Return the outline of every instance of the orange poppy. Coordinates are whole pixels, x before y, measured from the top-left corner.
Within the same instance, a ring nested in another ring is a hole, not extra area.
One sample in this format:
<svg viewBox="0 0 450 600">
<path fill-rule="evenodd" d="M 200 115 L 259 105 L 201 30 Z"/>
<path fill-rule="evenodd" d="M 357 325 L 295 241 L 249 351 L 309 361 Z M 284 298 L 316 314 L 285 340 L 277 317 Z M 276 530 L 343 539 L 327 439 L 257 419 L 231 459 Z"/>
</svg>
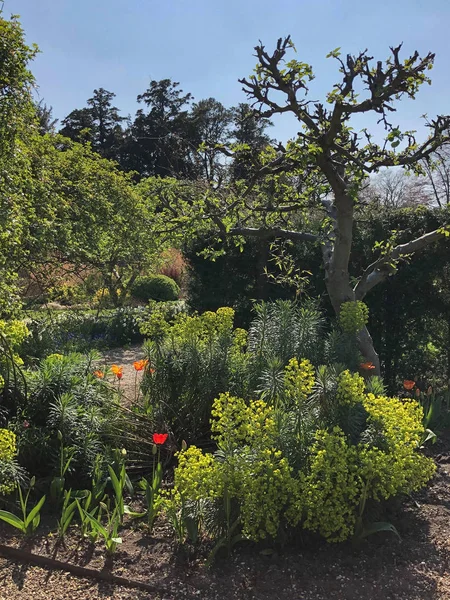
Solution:
<svg viewBox="0 0 450 600">
<path fill-rule="evenodd" d="M 93 373 L 94 376 L 98 378 L 104 378 L 104 373 L 100 370 L 95 370 Z"/>
<path fill-rule="evenodd" d="M 120 380 L 123 376 L 123 368 L 121 365 L 120 367 L 117 365 L 113 364 L 111 368 L 112 371 L 115 376 Z"/>
<path fill-rule="evenodd" d="M 371 362 L 360 363 L 360 369 L 369 371 L 374 369 L 376 368 L 374 364 Z"/>
<path fill-rule="evenodd" d="M 142 371 L 147 366 L 149 361 L 147 359 L 143 359 L 145 360 L 135 361 L 133 364 L 135 370 L 138 371 Z"/>
<path fill-rule="evenodd" d="M 149 375 L 153 375 L 155 373 L 155 369 L 151 368 L 150 368 L 148 372 L 151 374 Z"/>
<path fill-rule="evenodd" d="M 404 388 L 407 390 L 412 390 L 415 385 L 415 382 L 411 380 L 405 380 L 403 383 Z"/>
</svg>

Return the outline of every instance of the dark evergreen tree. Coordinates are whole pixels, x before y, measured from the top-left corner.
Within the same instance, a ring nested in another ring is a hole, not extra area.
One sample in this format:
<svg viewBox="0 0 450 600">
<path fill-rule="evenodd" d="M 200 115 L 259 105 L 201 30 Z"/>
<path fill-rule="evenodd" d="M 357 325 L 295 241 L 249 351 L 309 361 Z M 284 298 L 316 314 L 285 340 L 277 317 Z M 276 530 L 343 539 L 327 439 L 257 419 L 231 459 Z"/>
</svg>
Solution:
<svg viewBox="0 0 450 600">
<path fill-rule="evenodd" d="M 198 175 L 210 181 L 220 181 L 224 177 L 226 170 L 226 165 L 223 160 L 224 156 L 220 148 L 231 141 L 231 134 L 230 127 L 232 123 L 233 114 L 232 110 L 225 108 L 223 104 L 213 98 L 202 100 L 193 105 L 190 116 L 192 126 L 190 143 L 194 153 L 193 158 L 197 165 L 199 171 Z"/>
<path fill-rule="evenodd" d="M 121 125 L 124 118 L 119 115 L 119 109 L 111 104 L 115 94 L 102 88 L 94 90 L 92 97 L 87 100 L 88 107 L 73 110 L 62 122 L 63 126 L 59 133 L 77 142 L 90 142 L 94 151 L 100 153 L 103 157 L 120 160 L 120 150 L 123 143 L 124 134 Z"/>
<path fill-rule="evenodd" d="M 254 156 L 269 144 L 275 143 L 265 132 L 267 128 L 273 125 L 269 119 L 261 117 L 257 111 L 253 110 L 249 104 L 241 102 L 238 106 L 232 109 L 233 127 L 231 134 L 234 141 L 242 148 L 236 154 L 232 166 L 232 175 L 235 180 L 249 178 L 250 173 L 248 165 L 254 163 Z"/>
<path fill-rule="evenodd" d="M 135 170 L 143 176 L 173 176 L 183 178 L 193 178 L 195 174 L 195 166 L 192 161 L 192 146 L 189 141 L 189 134 L 191 127 L 189 115 L 187 108 L 192 98 L 191 94 L 186 94 L 178 88 L 179 84 L 168 79 L 158 81 L 151 81 L 147 90 L 137 97 L 138 102 L 145 104 L 147 111 L 139 108 L 131 128 L 126 150 L 128 168 Z"/>
<path fill-rule="evenodd" d="M 74 109 L 62 122 L 63 127 L 59 131 L 60 134 L 77 142 L 89 142 L 93 143 L 94 139 L 94 123 L 91 109 L 87 108 L 81 109 Z"/>
</svg>

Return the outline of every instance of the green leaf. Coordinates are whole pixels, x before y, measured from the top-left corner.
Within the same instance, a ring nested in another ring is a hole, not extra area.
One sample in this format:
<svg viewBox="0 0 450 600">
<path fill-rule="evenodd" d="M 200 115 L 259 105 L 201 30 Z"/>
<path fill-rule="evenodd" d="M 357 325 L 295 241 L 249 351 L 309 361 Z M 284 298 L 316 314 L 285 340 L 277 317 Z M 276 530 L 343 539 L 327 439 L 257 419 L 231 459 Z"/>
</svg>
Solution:
<svg viewBox="0 0 450 600">
<path fill-rule="evenodd" d="M 364 527 L 361 533 L 360 537 L 362 538 L 367 537 L 372 534 L 384 531 L 389 532 L 395 534 L 399 540 L 402 540 L 397 530 L 391 523 L 385 522 L 376 522 L 371 524 Z"/>
<path fill-rule="evenodd" d="M 21 530 L 21 531 L 25 532 L 25 525 L 23 521 L 15 515 L 9 512 L 10 511 L 0 510 L 0 519 L 16 528 Z"/>
<path fill-rule="evenodd" d="M 105 538 L 105 540 L 109 538 L 108 532 L 104 526 L 95 518 L 85 511 L 83 511 L 87 520 L 91 523 L 92 528 L 97 532 L 102 534 L 101 535 Z"/>
<path fill-rule="evenodd" d="M 26 528 L 32 523 L 35 518 L 39 513 L 46 499 L 46 496 L 44 495 L 29 513 L 25 520 L 25 524 Z"/>
</svg>

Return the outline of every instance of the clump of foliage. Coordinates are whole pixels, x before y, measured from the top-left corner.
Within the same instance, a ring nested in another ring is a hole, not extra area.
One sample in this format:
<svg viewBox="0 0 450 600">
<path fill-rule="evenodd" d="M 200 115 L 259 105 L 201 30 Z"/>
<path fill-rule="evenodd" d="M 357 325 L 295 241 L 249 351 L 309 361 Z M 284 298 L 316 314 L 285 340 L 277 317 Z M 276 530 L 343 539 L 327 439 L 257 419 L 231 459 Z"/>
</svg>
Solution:
<svg viewBox="0 0 450 600">
<path fill-rule="evenodd" d="M 164 313 L 156 310 L 151 313 L 144 326 L 147 339 L 145 348 L 151 367 L 146 373 L 143 386 L 146 395 L 145 410 L 159 419 L 168 423 L 178 438 L 199 439 L 207 433 L 211 407 L 214 397 L 229 386 L 233 378 L 239 378 L 239 356 L 242 345 L 242 330 L 233 331 L 233 323 L 234 311 L 229 308 L 222 308 L 215 312 L 206 312 L 201 315 L 189 316 L 183 312 L 176 315 L 171 326 L 164 318 Z"/>
<path fill-rule="evenodd" d="M 356 535 L 363 535 L 366 522 L 365 507 L 368 500 L 378 502 L 419 489 L 430 479 L 435 469 L 433 461 L 419 453 L 419 448 L 424 431 L 422 407 L 415 401 L 406 402 L 366 392 L 364 380 L 360 376 L 344 371 L 334 379 L 334 388 L 326 395 L 313 393 L 310 363 L 291 363 L 286 367 L 286 382 L 276 403 L 271 405 L 261 400 L 247 402 L 229 394 L 221 394 L 213 403 L 211 429 L 218 450 L 211 455 L 193 446 L 179 452 L 174 486 L 168 508 L 181 510 L 191 503 L 203 504 L 204 517 L 201 523 L 207 533 L 217 539 L 236 522 L 243 538 L 254 540 L 277 537 L 283 531 L 287 532 L 298 526 L 318 532 L 329 541 L 342 541 Z M 308 441 L 306 454 L 297 455 L 305 437 Z"/>
<path fill-rule="evenodd" d="M 340 333 L 340 337 L 325 331 L 324 320 L 316 303 L 309 301 L 299 304 L 287 301 L 278 301 L 274 303 L 262 303 L 255 306 L 256 316 L 248 332 L 239 328 L 233 329 L 234 311 L 230 308 L 223 307 L 214 312 L 207 311 L 201 315 L 189 315 L 165 310 L 164 305 L 159 310 L 153 309 L 141 323 L 141 330 L 147 339 L 145 346 L 151 369 L 146 372 L 143 385 L 146 400 L 144 407 L 146 412 L 169 424 L 177 437 L 194 440 L 209 434 L 209 418 L 213 399 L 227 390 L 242 398 L 259 397 L 270 403 L 279 399 L 285 383 L 285 367 L 294 358 L 297 362 L 291 362 L 291 376 L 295 381 L 296 368 L 302 374 L 306 364 L 318 366 L 334 354 L 332 349 L 348 334 Z M 341 363 L 355 369 L 360 361 L 355 336 L 347 336 L 348 344 Z"/>
<path fill-rule="evenodd" d="M 352 301 L 350 302 L 346 302 L 341 305 L 339 316 L 339 321 L 344 332 L 351 334 L 356 334 L 368 323 L 369 315 L 369 310 L 366 304 L 361 301 Z"/>
<path fill-rule="evenodd" d="M 52 353 L 79 352 L 87 352 L 93 348 L 101 349 L 109 347 L 121 346 L 142 341 L 143 337 L 139 329 L 139 323 L 143 310 L 139 308 L 124 307 L 97 313 L 81 310 L 54 311 L 50 313 L 35 313 L 25 321 L 30 333 L 23 346 L 23 357 L 29 359 L 42 358 Z"/>
<path fill-rule="evenodd" d="M 7 429 L 0 429 L 0 496 L 6 495 L 12 492 L 15 488 L 17 483 L 22 479 L 23 473 L 17 462 L 17 452 L 16 435 L 11 431 Z"/>
<path fill-rule="evenodd" d="M 71 353 L 64 356 L 60 354 L 53 354 L 42 360 L 36 369 L 24 371 L 27 384 L 27 393 L 15 408 L 15 414 L 10 415 L 11 420 L 17 423 L 19 458 L 20 462 L 29 472 L 45 476 L 53 470 L 58 471 L 62 446 L 70 455 L 70 476 L 86 477 L 93 469 L 96 457 L 99 453 L 108 454 L 113 443 L 114 435 L 121 430 L 122 423 L 118 395 L 104 378 L 96 377 L 94 361 L 97 357 L 93 353 L 86 355 Z"/>
<path fill-rule="evenodd" d="M 179 287 L 175 281 L 166 275 L 158 274 L 160 275 L 141 276 L 137 277 L 131 288 L 131 293 L 133 297 L 144 302 L 148 302 L 149 300 L 164 301 L 174 301 L 178 299 L 180 291 Z"/>
</svg>

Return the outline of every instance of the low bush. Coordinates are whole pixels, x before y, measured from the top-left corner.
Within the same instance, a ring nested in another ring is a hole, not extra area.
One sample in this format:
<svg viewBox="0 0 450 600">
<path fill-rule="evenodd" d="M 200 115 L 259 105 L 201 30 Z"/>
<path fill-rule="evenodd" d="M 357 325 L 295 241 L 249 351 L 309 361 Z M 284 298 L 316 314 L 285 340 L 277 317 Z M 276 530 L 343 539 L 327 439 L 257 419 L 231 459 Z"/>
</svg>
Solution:
<svg viewBox="0 0 450 600">
<path fill-rule="evenodd" d="M 356 370 L 361 362 L 354 336 L 338 330 L 326 333 L 324 321 L 316 304 L 309 302 L 299 305 L 286 301 L 279 301 L 271 304 L 265 303 L 256 306 L 256 316 L 247 334 L 245 330 L 233 327 L 234 309 L 223 307 L 214 312 L 207 311 L 201 315 L 189 316 L 185 313 L 168 312 L 164 305 L 147 313 L 141 324 L 141 330 L 147 339 L 145 347 L 151 368 L 144 377 L 145 410 L 170 425 L 176 437 L 192 440 L 209 439 L 209 418 L 213 400 L 221 393 L 228 391 L 246 399 L 258 397 L 270 402 L 278 397 L 284 377 L 284 369 L 291 358 L 308 359 L 316 366 L 338 357 L 345 366 Z M 344 356 L 337 351 L 343 347 L 346 351 Z"/>
<path fill-rule="evenodd" d="M 141 276 L 136 279 L 131 289 L 131 295 L 135 298 L 144 302 L 148 302 L 149 300 L 164 301 L 174 301 L 178 299 L 180 291 L 180 289 L 174 280 L 164 275 L 153 275 L 149 276 Z"/>
<path fill-rule="evenodd" d="M 94 360 L 98 358 L 95 354 L 84 355 L 72 353 L 64 356 L 60 354 L 53 354 L 42 360 L 36 368 L 24 371 L 27 387 L 22 403 L 15 405 L 15 414 L 10 414 L 10 421 L 14 426 L 18 437 L 19 463 L 34 475 L 46 476 L 59 466 L 61 447 L 69 449 L 72 457 L 70 469 L 72 476 L 86 477 L 93 469 L 96 456 L 100 453 L 107 455 L 115 433 L 120 429 L 121 412 L 117 393 L 105 379 L 94 375 L 95 367 Z"/>
<path fill-rule="evenodd" d="M 145 347 L 151 369 L 146 372 L 143 383 L 145 398 L 145 411 L 160 420 L 168 423 L 178 439 L 198 440 L 208 436 L 210 411 L 213 399 L 217 394 L 231 386 L 234 378 L 238 378 L 239 364 L 239 357 L 242 345 L 242 330 L 233 330 L 233 309 L 221 308 L 215 313 L 207 312 L 200 316 L 189 316 L 184 313 L 177 314 L 171 326 L 164 318 L 164 312 L 156 310 L 151 313 L 145 323 L 146 340 Z"/>
<path fill-rule="evenodd" d="M 110 347 L 122 346 L 142 341 L 143 337 L 139 329 L 140 318 L 143 313 L 143 309 L 139 308 L 125 307 L 107 311 L 98 314 L 93 311 L 69 310 L 34 313 L 32 318 L 27 318 L 25 321 L 30 333 L 22 346 L 23 356 L 30 359 L 42 358 L 52 353 L 79 352 L 87 352 L 93 348 L 100 349 Z"/>
<path fill-rule="evenodd" d="M 342 541 L 356 535 L 364 535 L 370 523 L 365 512 L 366 502 L 380 502 L 401 494 L 407 494 L 424 486 L 434 473 L 434 462 L 421 454 L 419 449 L 424 434 L 422 407 L 415 401 L 404 402 L 366 392 L 364 378 L 344 370 L 334 380 L 333 391 L 325 397 L 314 392 L 310 364 L 302 362 L 289 364 L 285 371 L 285 379 L 276 402 L 269 404 L 261 400 L 247 402 L 229 394 L 221 394 L 213 403 L 211 429 L 218 451 L 209 455 L 194 445 L 180 452 L 174 480 L 175 484 L 168 503 L 169 510 L 186 511 L 187 506 L 202 506 L 200 524 L 208 535 L 216 539 L 228 539 L 232 522 L 234 536 L 240 531 L 243 537 L 255 541 L 269 537 L 274 539 L 283 533 L 294 532 L 297 526 L 319 533 L 329 541 Z"/>
<path fill-rule="evenodd" d="M 17 461 L 17 452 L 16 435 L 11 431 L 7 429 L 0 429 L 0 496 L 4 496 L 9 494 L 15 489 L 16 485 L 22 481 L 23 477 L 23 471 Z"/>
</svg>

